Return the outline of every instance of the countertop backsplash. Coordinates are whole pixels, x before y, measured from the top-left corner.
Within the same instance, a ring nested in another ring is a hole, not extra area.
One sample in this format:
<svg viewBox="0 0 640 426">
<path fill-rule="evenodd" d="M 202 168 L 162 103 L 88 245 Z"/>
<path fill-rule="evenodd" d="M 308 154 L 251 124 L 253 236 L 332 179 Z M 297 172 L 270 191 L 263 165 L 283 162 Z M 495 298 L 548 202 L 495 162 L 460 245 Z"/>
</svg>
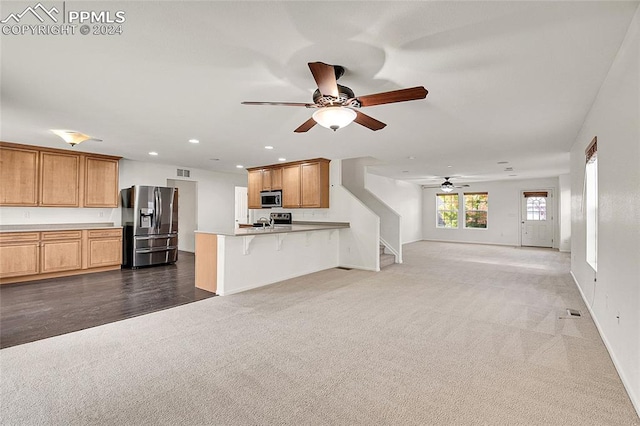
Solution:
<svg viewBox="0 0 640 426">
<path fill-rule="evenodd" d="M 46 207 L 0 207 L 0 225 L 32 225 L 55 224 L 82 223 L 112 223 L 116 226 L 120 226 L 121 222 L 120 208 L 68 208 Z"/>
</svg>

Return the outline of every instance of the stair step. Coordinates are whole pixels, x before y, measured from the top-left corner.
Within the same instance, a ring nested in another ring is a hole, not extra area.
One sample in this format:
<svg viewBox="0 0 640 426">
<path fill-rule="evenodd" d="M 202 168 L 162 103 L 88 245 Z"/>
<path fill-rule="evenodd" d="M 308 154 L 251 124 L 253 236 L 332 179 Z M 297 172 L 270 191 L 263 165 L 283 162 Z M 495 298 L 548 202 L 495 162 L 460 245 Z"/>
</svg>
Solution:
<svg viewBox="0 0 640 426">
<path fill-rule="evenodd" d="M 391 265 L 395 263 L 395 256 L 391 254 L 381 254 L 380 257 L 380 267 L 381 269 L 387 266 Z"/>
</svg>

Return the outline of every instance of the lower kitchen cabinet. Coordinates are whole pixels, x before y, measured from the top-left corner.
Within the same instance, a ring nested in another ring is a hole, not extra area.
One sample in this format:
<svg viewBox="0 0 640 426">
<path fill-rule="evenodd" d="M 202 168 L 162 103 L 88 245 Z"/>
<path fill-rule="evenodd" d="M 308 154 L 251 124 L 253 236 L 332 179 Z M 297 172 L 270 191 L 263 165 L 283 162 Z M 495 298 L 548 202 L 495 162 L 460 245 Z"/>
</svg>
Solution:
<svg viewBox="0 0 640 426">
<path fill-rule="evenodd" d="M 92 268 L 119 265 L 122 263 L 122 233 L 120 229 L 115 230 L 92 230 L 88 231 L 88 249 L 87 247 L 88 262 L 87 267 Z"/>
<path fill-rule="evenodd" d="M 104 229 L 0 233 L 0 284 L 10 283 L 102 271 L 120 268 L 122 256 L 122 229 Z"/>
<path fill-rule="evenodd" d="M 82 268 L 82 240 L 73 240 L 71 241 L 54 241 L 41 243 L 41 273 L 59 272 L 62 271 L 77 270 Z"/>
<path fill-rule="evenodd" d="M 31 233 L 22 233 L 0 234 L 0 277 L 6 278 L 26 276 L 38 274 L 40 270 L 39 265 L 39 244 L 39 233 L 33 232 Z"/>
</svg>

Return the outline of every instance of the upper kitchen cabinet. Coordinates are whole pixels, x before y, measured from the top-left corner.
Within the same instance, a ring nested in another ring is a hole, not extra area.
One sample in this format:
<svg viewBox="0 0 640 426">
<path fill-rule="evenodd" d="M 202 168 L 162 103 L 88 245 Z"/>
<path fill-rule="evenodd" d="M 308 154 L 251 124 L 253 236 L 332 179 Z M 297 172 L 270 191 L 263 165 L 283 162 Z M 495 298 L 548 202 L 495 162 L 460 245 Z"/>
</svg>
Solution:
<svg viewBox="0 0 640 426">
<path fill-rule="evenodd" d="M 0 146 L 0 205 L 9 206 L 37 206 L 39 201 L 38 192 L 39 151 L 32 149 L 4 146 Z"/>
<path fill-rule="evenodd" d="M 249 208 L 260 208 L 260 190 L 282 190 L 282 208 L 329 208 L 329 160 L 321 158 L 316 159 L 266 166 L 259 168 L 249 169 Z M 268 187 L 265 183 L 266 170 L 268 173 Z M 255 204 L 250 203 L 254 196 L 256 200 Z"/>
<path fill-rule="evenodd" d="M 0 142 L 0 206 L 82 207 L 118 207 L 118 157 L 64 150 Z"/>
<path fill-rule="evenodd" d="M 261 168 L 256 170 L 248 170 L 248 208 L 253 209 L 257 209 L 261 208 L 261 203 L 260 192 L 262 189 L 262 172 Z"/>
<path fill-rule="evenodd" d="M 79 193 L 80 175 L 80 156 L 76 154 L 67 154 L 55 152 L 40 152 L 40 177 L 39 181 L 40 193 L 40 206 L 55 207 L 80 207 Z"/>
<path fill-rule="evenodd" d="M 299 163 L 282 167 L 282 206 L 285 208 L 300 208 L 300 168 Z"/>
<path fill-rule="evenodd" d="M 119 191 L 118 186 L 118 159 L 93 156 L 86 156 L 85 170 L 84 203 L 84 207 L 117 207 Z"/>
<path fill-rule="evenodd" d="M 329 161 L 315 161 L 301 164 L 300 168 L 301 184 L 300 182 L 301 202 L 301 207 L 306 208 L 329 208 Z"/>
<path fill-rule="evenodd" d="M 283 168 L 281 167 L 275 167 L 271 169 L 270 170 L 271 188 L 269 189 L 274 190 L 281 190 L 282 188 L 282 176 Z"/>
</svg>

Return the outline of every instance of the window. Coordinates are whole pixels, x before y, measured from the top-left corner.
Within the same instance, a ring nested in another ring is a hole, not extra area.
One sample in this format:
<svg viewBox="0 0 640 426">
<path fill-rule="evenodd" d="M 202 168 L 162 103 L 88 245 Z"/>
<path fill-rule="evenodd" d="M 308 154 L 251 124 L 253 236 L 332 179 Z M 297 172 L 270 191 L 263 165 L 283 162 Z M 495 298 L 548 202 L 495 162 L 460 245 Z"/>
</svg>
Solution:
<svg viewBox="0 0 640 426">
<path fill-rule="evenodd" d="M 458 228 L 458 219 L 459 199 L 458 194 L 436 194 L 436 198 L 437 220 L 436 227 L 441 228 L 449 228 L 451 229 Z"/>
<path fill-rule="evenodd" d="M 586 151 L 585 182 L 585 191 L 583 205 L 586 209 L 585 219 L 586 225 L 586 262 L 597 272 L 598 218 L 598 184 L 597 161 L 597 139 L 595 136 Z"/>
<path fill-rule="evenodd" d="M 524 196 L 526 199 L 526 221 L 547 221 L 547 201 L 548 193 L 544 191 L 541 192 L 524 192 Z"/>
<path fill-rule="evenodd" d="M 465 228 L 474 228 L 487 229 L 488 203 L 488 193 L 484 192 L 482 193 L 464 193 L 465 220 L 464 225 Z"/>
</svg>

